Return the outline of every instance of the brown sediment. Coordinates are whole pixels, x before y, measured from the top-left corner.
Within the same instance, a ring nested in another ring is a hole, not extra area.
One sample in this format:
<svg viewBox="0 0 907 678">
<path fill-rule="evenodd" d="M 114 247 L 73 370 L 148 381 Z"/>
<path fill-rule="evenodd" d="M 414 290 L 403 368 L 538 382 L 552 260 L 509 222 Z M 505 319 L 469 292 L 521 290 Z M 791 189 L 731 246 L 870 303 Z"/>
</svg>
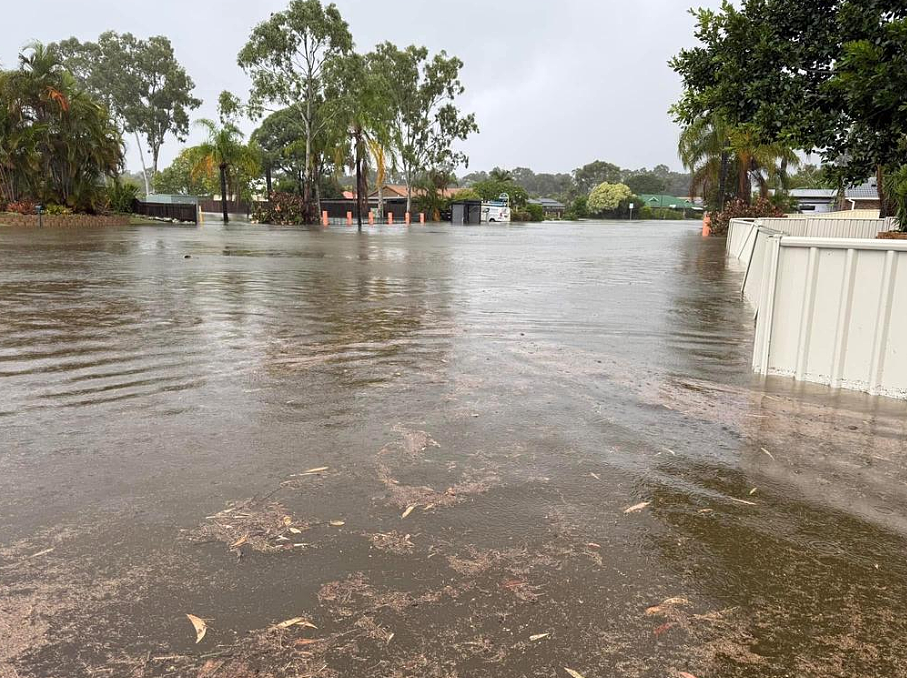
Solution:
<svg viewBox="0 0 907 678">
<path fill-rule="evenodd" d="M 277 502 L 259 503 L 252 499 L 227 505 L 226 509 L 206 518 L 202 524 L 187 534 L 188 539 L 196 543 L 220 542 L 232 549 L 241 549 L 247 546 L 254 551 L 269 553 L 294 549 L 297 544 L 305 544 L 301 534 L 310 528 L 309 524 L 290 515 L 284 506 Z"/>
</svg>

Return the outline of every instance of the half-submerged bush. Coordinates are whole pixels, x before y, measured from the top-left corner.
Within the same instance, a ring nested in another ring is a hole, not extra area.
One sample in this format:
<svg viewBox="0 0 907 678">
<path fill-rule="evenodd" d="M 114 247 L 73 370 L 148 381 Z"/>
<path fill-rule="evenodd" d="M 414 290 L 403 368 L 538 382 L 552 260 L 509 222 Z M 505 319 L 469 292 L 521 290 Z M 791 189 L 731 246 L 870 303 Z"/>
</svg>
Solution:
<svg viewBox="0 0 907 678">
<path fill-rule="evenodd" d="M 107 209 L 113 212 L 122 213 L 131 213 L 133 210 L 133 201 L 137 198 L 139 189 L 135 184 L 128 183 L 124 183 L 117 181 L 107 187 Z"/>
<path fill-rule="evenodd" d="M 253 210 L 252 218 L 254 222 L 278 225 L 296 225 L 304 223 L 305 205 L 303 198 L 297 194 L 279 192 L 272 194 L 270 200 L 266 203 L 256 203 Z"/>
<path fill-rule="evenodd" d="M 713 216 L 711 224 L 711 234 L 717 236 L 722 236 L 727 234 L 729 226 L 731 220 L 741 218 L 774 218 L 787 216 L 782 209 L 767 199 L 760 199 L 750 205 L 741 200 L 738 200 L 728 203 L 723 211 Z"/>
</svg>

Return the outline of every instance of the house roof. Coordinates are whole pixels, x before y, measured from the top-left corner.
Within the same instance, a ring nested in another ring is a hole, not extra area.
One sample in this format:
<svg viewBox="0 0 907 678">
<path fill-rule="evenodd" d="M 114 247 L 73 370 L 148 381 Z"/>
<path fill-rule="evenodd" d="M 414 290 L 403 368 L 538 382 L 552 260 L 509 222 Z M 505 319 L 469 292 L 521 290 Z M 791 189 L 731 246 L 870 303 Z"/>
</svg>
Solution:
<svg viewBox="0 0 907 678">
<path fill-rule="evenodd" d="M 387 198 L 398 197 L 406 197 L 407 193 L 406 186 L 404 185 L 385 184 L 383 188 L 383 197 Z M 461 187 L 450 187 L 440 191 L 441 197 L 449 198 L 453 197 L 465 189 Z M 413 196 L 418 196 L 424 193 L 423 189 L 413 188 Z M 369 197 L 377 197 L 378 193 L 377 187 L 369 193 Z"/>
<path fill-rule="evenodd" d="M 824 199 L 833 200 L 837 195 L 837 191 L 833 189 L 826 189 L 807 188 L 803 189 L 794 189 L 790 190 L 789 195 L 795 198 L 808 199 Z"/>
<path fill-rule="evenodd" d="M 527 201 L 531 204 L 541 205 L 543 208 L 565 210 L 566 206 L 561 202 L 557 200 L 549 198 L 541 198 L 537 199 L 531 199 Z"/>
<path fill-rule="evenodd" d="M 845 190 L 845 197 L 849 199 L 861 200 L 878 200 L 879 198 L 877 186 L 877 182 L 874 178 L 862 184 Z"/>
<path fill-rule="evenodd" d="M 653 194 L 642 194 L 638 197 L 643 200 L 644 204 L 651 207 L 685 209 L 702 209 L 687 199 L 663 194 L 659 195 Z"/>
</svg>

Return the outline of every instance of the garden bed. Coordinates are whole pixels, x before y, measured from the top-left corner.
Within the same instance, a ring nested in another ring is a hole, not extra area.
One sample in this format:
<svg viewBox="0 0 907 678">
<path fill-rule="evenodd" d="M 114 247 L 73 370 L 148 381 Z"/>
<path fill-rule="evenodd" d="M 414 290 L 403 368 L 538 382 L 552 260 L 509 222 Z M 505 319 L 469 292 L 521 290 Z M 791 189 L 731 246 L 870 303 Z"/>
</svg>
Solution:
<svg viewBox="0 0 907 678">
<path fill-rule="evenodd" d="M 131 216 L 127 214 L 96 215 L 80 214 L 45 215 L 41 217 L 40 225 L 47 227 L 103 227 L 126 226 L 130 224 Z M 0 225 L 11 226 L 39 226 L 39 216 L 35 214 L 0 213 Z"/>
<path fill-rule="evenodd" d="M 891 231 L 889 232 L 883 232 L 878 234 L 877 238 L 880 239 L 905 240 L 907 240 L 907 232 L 903 231 Z"/>
</svg>

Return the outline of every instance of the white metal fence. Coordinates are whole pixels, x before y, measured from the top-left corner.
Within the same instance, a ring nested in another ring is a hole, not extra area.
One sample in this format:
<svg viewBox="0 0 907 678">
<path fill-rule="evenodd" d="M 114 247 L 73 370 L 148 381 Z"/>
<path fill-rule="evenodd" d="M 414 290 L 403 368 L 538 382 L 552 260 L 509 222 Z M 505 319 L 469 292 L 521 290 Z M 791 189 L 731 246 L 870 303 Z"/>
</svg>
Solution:
<svg viewBox="0 0 907 678">
<path fill-rule="evenodd" d="M 839 238 L 874 238 L 881 232 L 890 230 L 894 227 L 890 220 L 880 219 L 842 219 L 792 217 L 790 218 L 764 218 L 757 221 L 762 225 L 780 231 L 787 235 L 796 237 Z"/>
<path fill-rule="evenodd" d="M 781 375 L 840 388 L 862 390 L 874 395 L 907 399 L 907 242 L 835 238 L 800 238 L 773 236 L 767 243 L 758 307 L 753 364 L 754 370 L 764 375 Z"/>
</svg>

